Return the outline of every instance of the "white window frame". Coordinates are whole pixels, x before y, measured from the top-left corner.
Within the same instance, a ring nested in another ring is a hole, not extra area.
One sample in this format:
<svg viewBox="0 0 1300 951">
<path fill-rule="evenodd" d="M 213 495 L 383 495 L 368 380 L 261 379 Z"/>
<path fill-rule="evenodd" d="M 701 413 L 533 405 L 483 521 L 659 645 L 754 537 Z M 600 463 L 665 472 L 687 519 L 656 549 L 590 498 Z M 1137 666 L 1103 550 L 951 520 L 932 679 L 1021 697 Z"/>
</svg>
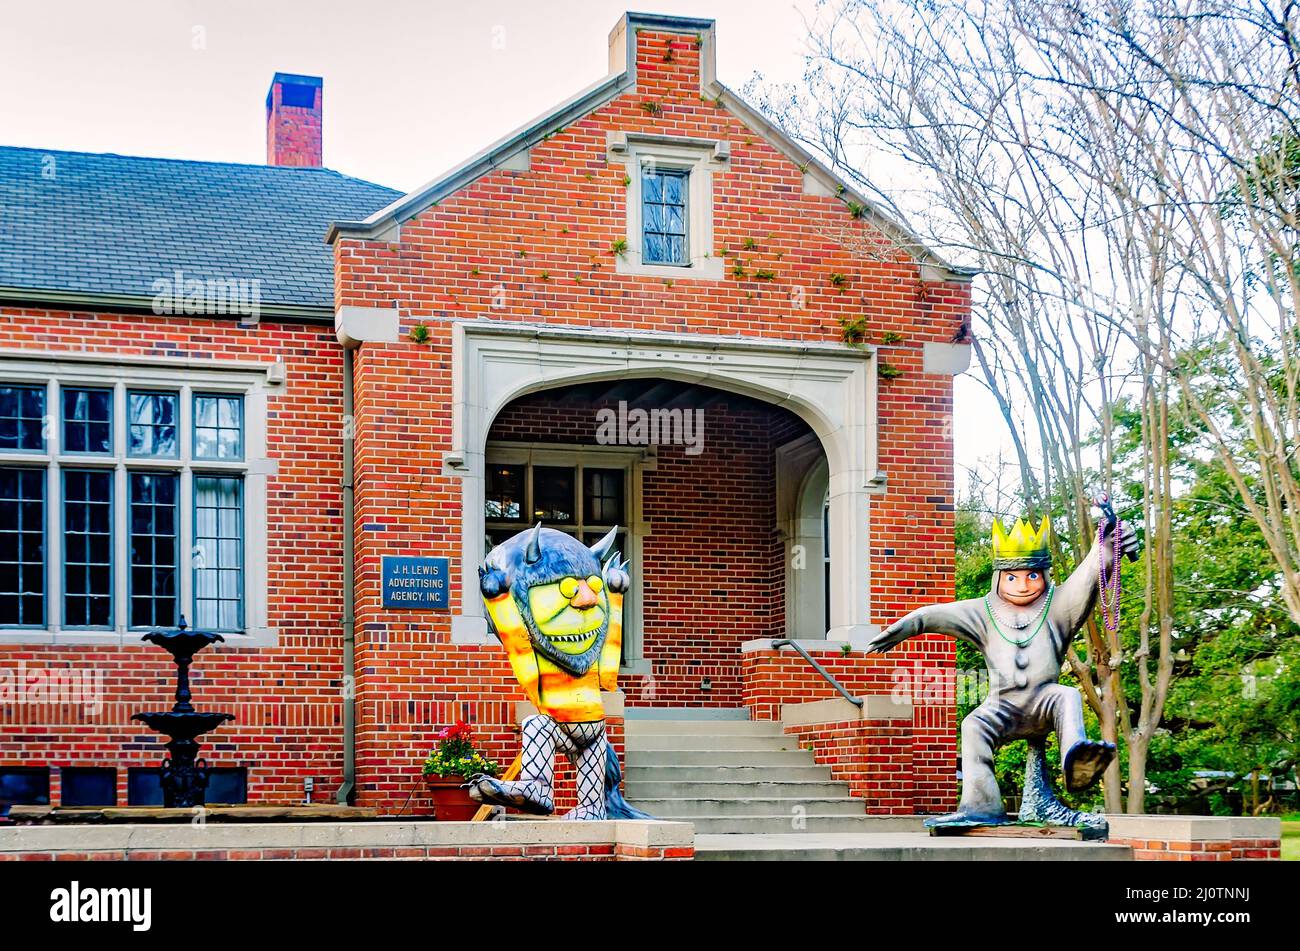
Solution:
<svg viewBox="0 0 1300 951">
<path fill-rule="evenodd" d="M 623 559 L 628 562 L 632 585 L 624 601 L 624 631 L 622 675 L 644 675 L 651 672 L 644 654 L 644 635 L 642 559 L 643 540 L 649 533 L 649 526 L 643 522 L 641 506 L 643 471 L 655 468 L 654 455 L 641 448 L 591 446 L 583 444 L 527 443 L 492 440 L 486 444 L 485 462 L 489 468 L 492 464 L 586 468 L 621 469 L 625 472 L 625 523 L 618 526 L 626 532 L 626 550 L 621 552 Z M 576 505 L 583 505 L 581 481 L 576 484 Z M 526 530 L 537 522 L 526 517 L 519 530 Z M 487 520 L 480 509 L 480 525 L 486 526 Z"/>
<path fill-rule="evenodd" d="M 685 279 L 722 280 L 725 275 L 725 261 L 713 248 L 713 173 L 729 166 L 730 147 L 728 142 L 678 137 L 657 136 L 618 132 L 610 134 L 607 144 L 607 157 L 611 163 L 623 163 L 627 171 L 625 251 L 615 256 L 616 273 L 649 276 L 673 280 Z M 684 171 L 687 175 L 687 245 L 689 264 L 647 264 L 642 261 L 643 222 L 642 171 L 647 166 Z"/>
<path fill-rule="evenodd" d="M 222 633 L 230 646 L 255 647 L 275 645 L 279 639 L 268 623 L 267 484 L 277 465 L 267 457 L 267 400 L 281 392 L 282 365 L 198 359 L 172 359 L 93 354 L 37 354 L 0 349 L 0 380 L 10 383 L 43 385 L 46 389 L 45 451 L 17 451 L 0 454 L 0 466 L 46 469 L 45 629 L 0 626 L 0 643 L 117 645 L 135 644 L 148 629 L 129 626 L 129 471 L 173 472 L 179 476 L 178 590 L 182 615 L 194 626 L 194 475 L 240 475 L 244 482 L 244 590 L 243 631 Z M 63 627 L 63 503 L 62 472 L 63 468 L 113 470 L 113 625 L 103 630 L 71 629 Z M 243 398 L 245 443 L 242 461 L 193 459 L 193 399 L 195 392 L 236 394 Z M 63 453 L 61 388 L 79 385 L 113 390 L 112 454 Z M 179 393 L 178 455 L 170 458 L 128 455 L 128 390 L 167 390 Z"/>
</svg>

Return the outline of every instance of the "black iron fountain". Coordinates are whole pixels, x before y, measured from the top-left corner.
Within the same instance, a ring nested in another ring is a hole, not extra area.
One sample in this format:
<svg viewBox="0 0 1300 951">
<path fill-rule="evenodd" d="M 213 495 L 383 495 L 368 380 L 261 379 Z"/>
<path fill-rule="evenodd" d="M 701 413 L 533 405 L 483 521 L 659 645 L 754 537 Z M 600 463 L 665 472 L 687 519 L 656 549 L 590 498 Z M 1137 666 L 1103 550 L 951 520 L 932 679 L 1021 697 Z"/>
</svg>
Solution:
<svg viewBox="0 0 1300 951">
<path fill-rule="evenodd" d="M 200 748 L 197 738 L 213 730 L 226 721 L 236 719 L 231 713 L 196 711 L 191 702 L 189 670 L 194 655 L 203 648 L 224 639 L 220 634 L 188 629 L 183 615 L 178 628 L 152 631 L 141 638 L 164 648 L 173 656 L 178 669 L 175 703 L 170 711 L 136 713 L 131 718 L 143 722 L 152 729 L 171 738 L 165 745 L 171 756 L 164 759 L 161 768 L 161 782 L 164 807 L 189 807 L 205 805 L 209 773 L 207 763 L 197 755 Z"/>
</svg>

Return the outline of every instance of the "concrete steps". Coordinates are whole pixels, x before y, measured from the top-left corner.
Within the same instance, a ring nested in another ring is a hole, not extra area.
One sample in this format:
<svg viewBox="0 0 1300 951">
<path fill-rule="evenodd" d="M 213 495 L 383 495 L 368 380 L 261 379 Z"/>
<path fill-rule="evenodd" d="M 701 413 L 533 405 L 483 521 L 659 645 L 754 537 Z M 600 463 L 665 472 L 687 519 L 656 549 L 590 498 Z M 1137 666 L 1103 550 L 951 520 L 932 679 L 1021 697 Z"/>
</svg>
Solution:
<svg viewBox="0 0 1300 951">
<path fill-rule="evenodd" d="M 799 747 L 795 738 L 785 735 L 778 723 L 737 719 L 688 719 L 679 715 L 673 719 L 638 718 L 625 720 L 627 797 L 638 807 L 659 818 L 692 822 L 698 834 L 743 834 L 782 835 L 802 832 L 829 833 L 866 833 L 874 830 L 913 831 L 921 829 L 919 819 L 866 816 L 861 800 L 850 797 L 847 783 L 834 780 L 828 767 L 816 765 L 811 753 Z"/>
<path fill-rule="evenodd" d="M 625 766 L 630 769 L 642 767 L 704 766 L 751 767 L 780 766 L 816 766 L 812 754 L 804 750 L 706 750 L 644 749 L 636 746 L 637 739 L 629 738 L 625 759 Z"/>
<path fill-rule="evenodd" d="M 747 816 L 783 816 L 788 821 L 810 815 L 823 816 L 860 816 L 864 814 L 862 802 L 846 796 L 839 797 L 746 798 L 736 797 L 708 799 L 696 798 L 652 799 L 639 797 L 633 801 L 636 806 L 659 818 L 669 818 L 690 821 L 699 816 L 724 818 Z"/>
<path fill-rule="evenodd" d="M 639 717 L 625 720 L 626 740 L 625 771 L 627 799 L 657 818 L 688 822 L 694 825 L 697 861 L 871 860 L 939 861 L 992 859 L 1022 861 L 1056 860 L 1079 861 L 1132 859 L 1129 846 L 1054 840 L 929 837 L 921 817 L 867 815 L 862 801 L 849 796 L 847 784 L 833 779 L 829 767 L 816 765 L 811 753 L 783 734 L 778 724 L 741 719 L 742 711 L 730 711 L 731 718 L 689 719 L 689 711 L 674 711 L 673 717 L 656 718 L 653 711 L 639 711 Z"/>
<path fill-rule="evenodd" d="M 801 750 L 795 737 L 771 734 L 752 734 L 641 733 L 627 735 L 627 745 L 639 752 L 667 751 L 734 752 L 766 751 L 771 752 L 797 752 Z"/>
<path fill-rule="evenodd" d="M 698 836 L 765 835 L 789 836 L 819 834 L 879 834 L 885 832 L 908 832 L 923 834 L 922 818 L 857 815 L 807 815 L 795 816 L 787 813 L 774 815 L 747 815 L 726 817 L 708 816 L 683 816 L 674 820 L 692 823 Z"/>
<path fill-rule="evenodd" d="M 829 772 L 826 767 L 814 765 L 808 756 L 807 765 L 772 766 L 738 765 L 693 765 L 629 766 L 623 770 L 627 784 L 655 782 L 695 783 L 736 782 L 775 782 L 798 781 L 816 782 L 824 780 Z"/>
<path fill-rule="evenodd" d="M 723 801 L 737 799 L 794 799 L 798 800 L 828 798 L 840 799 L 848 796 L 848 785 L 842 782 L 811 780 L 778 780 L 765 777 L 755 780 L 727 780 L 707 782 L 686 782 L 674 780 L 628 780 L 625 793 L 630 797 L 647 800 L 678 799 Z"/>
</svg>

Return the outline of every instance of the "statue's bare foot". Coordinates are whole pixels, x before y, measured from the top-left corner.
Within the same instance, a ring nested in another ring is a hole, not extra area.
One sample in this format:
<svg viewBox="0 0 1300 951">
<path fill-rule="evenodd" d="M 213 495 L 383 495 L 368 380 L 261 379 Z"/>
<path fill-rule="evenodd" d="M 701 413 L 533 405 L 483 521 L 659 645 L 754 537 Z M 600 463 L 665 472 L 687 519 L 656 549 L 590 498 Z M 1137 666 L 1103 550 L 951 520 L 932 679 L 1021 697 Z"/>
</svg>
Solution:
<svg viewBox="0 0 1300 951">
<path fill-rule="evenodd" d="M 970 826 L 983 825 L 997 825 L 1006 824 L 1010 821 L 1005 812 L 984 814 L 976 812 L 959 811 L 952 813 L 928 818 L 924 820 L 924 827 Z"/>
<path fill-rule="evenodd" d="M 1116 755 L 1116 745 L 1108 742 L 1084 739 L 1077 742 L 1064 754 L 1062 763 L 1065 785 L 1070 792 L 1082 791 L 1092 786 L 1099 778 Z"/>
<path fill-rule="evenodd" d="M 522 781 L 510 782 L 498 780 L 481 773 L 464 786 L 472 800 L 477 802 L 511 807 L 535 815 L 551 815 L 554 810 L 549 788 L 537 781 Z"/>
</svg>

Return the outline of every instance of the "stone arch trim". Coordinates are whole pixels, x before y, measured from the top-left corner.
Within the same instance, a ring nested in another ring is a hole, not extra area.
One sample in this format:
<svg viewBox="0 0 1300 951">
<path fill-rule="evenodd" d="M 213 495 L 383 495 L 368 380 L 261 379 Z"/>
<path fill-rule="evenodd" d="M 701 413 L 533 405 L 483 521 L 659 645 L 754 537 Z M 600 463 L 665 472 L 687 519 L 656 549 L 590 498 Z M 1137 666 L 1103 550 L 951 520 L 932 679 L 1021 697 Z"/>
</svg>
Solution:
<svg viewBox="0 0 1300 951">
<path fill-rule="evenodd" d="M 872 348 L 854 349 L 834 344 L 791 340 L 574 328 L 503 321 L 457 321 L 453 326 L 452 381 L 452 445 L 444 461 L 444 472 L 462 479 L 461 583 L 463 614 L 452 619 L 453 642 L 478 643 L 489 637 L 474 591 L 482 558 L 482 521 L 486 438 L 494 418 L 510 401 L 533 392 L 595 380 L 652 376 L 698 383 L 752 397 L 787 409 L 806 420 L 823 446 L 829 467 L 833 530 L 831 540 L 833 564 L 848 574 L 832 604 L 832 638 L 858 641 L 869 633 L 868 495 L 882 491 L 884 481 L 877 468 L 876 429 L 876 360 Z"/>
</svg>

